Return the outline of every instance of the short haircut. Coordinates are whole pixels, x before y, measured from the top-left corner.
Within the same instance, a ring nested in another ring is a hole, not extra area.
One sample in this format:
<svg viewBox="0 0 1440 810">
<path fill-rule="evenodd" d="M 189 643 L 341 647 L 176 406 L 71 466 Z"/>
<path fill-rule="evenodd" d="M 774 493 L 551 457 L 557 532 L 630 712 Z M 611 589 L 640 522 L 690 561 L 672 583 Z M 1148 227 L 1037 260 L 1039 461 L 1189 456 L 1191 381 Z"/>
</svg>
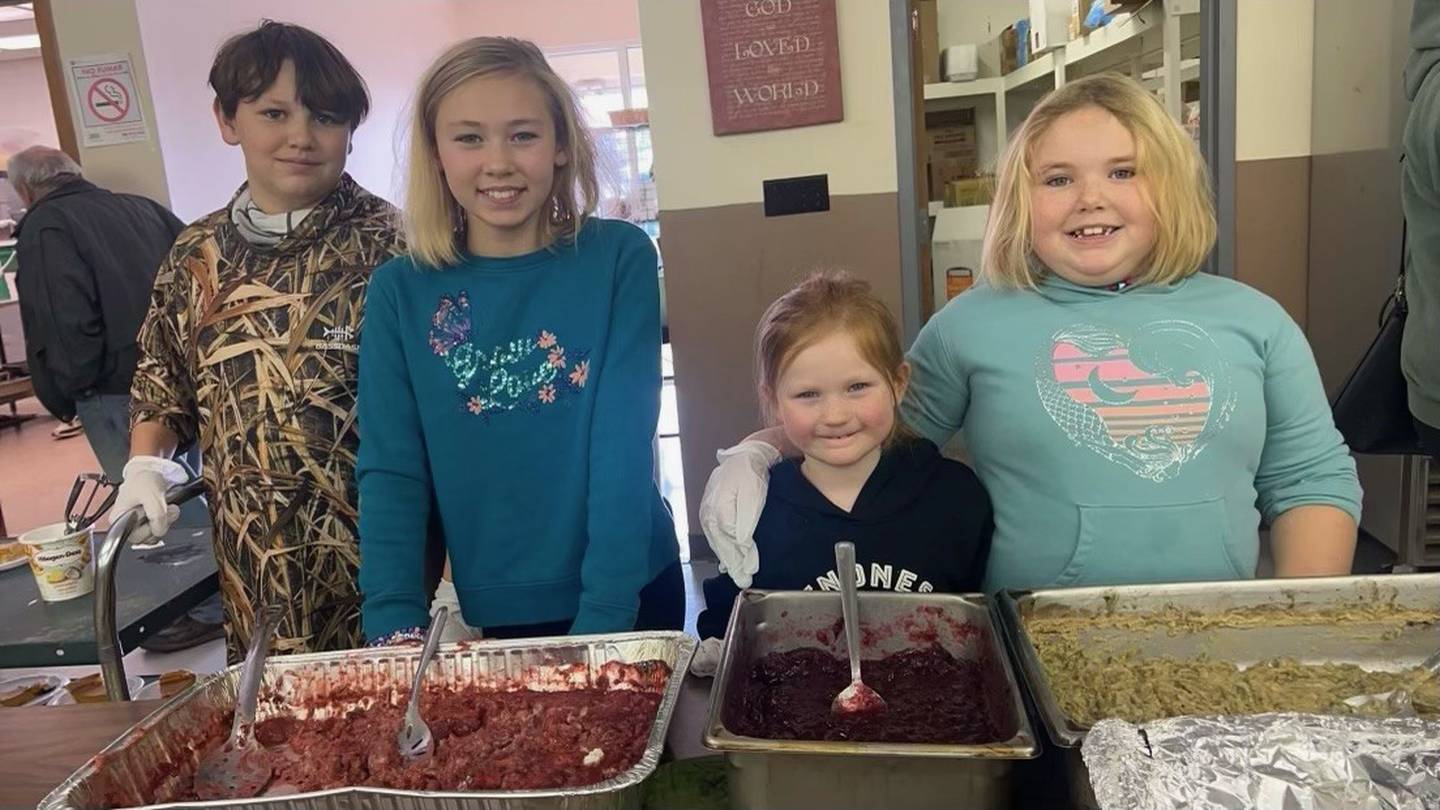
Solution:
<svg viewBox="0 0 1440 810">
<path fill-rule="evenodd" d="M 349 125 L 353 132 L 369 112 L 370 100 L 366 84 L 345 56 L 326 39 L 313 31 L 297 25 L 265 20 L 257 29 L 230 37 L 217 52 L 208 79 L 225 118 L 233 118 L 240 103 L 256 100 L 274 83 L 286 60 L 293 64 L 299 100 L 312 113 L 325 113 Z"/>
<path fill-rule="evenodd" d="M 1134 79 L 1115 73 L 1101 73 L 1068 83 L 1044 98 L 1020 126 L 1001 159 L 982 250 L 982 275 L 988 283 L 1001 288 L 1033 288 L 1045 269 L 1034 255 L 1031 227 L 1032 161 L 1037 144 L 1059 117 L 1089 107 L 1097 107 L 1110 113 L 1128 130 L 1135 141 L 1138 176 L 1146 192 L 1145 199 L 1156 221 L 1156 244 L 1143 271 L 1133 281 L 1137 283 L 1174 283 L 1197 272 L 1216 241 L 1217 226 L 1208 172 L 1196 145 L 1153 95 Z"/>
<path fill-rule="evenodd" d="M 579 103 L 568 84 L 551 68 L 540 49 L 532 42 L 508 37 L 477 37 L 457 43 L 440 56 L 423 75 L 414 101 L 410 126 L 404 212 L 404 232 L 410 255 L 421 265 L 437 269 L 458 262 L 465 243 L 466 213 L 452 195 L 441 170 L 437 145 L 436 121 L 440 104 L 447 95 L 472 78 L 493 75 L 522 77 L 534 82 L 544 95 L 555 129 L 557 147 L 565 151 L 569 161 L 555 170 L 549 199 L 543 208 L 540 223 L 542 244 L 573 242 L 587 218 L 593 215 L 599 200 L 596 149 Z"/>
<path fill-rule="evenodd" d="M 777 384 L 781 375 L 800 352 L 832 334 L 843 333 L 851 337 L 862 358 L 886 380 L 896 406 L 894 426 L 888 441 L 911 437 L 898 411 L 903 376 L 901 368 L 905 361 L 894 318 L 884 303 L 873 294 L 868 283 L 842 270 L 821 270 L 812 273 L 769 306 L 761 318 L 755 336 L 756 387 L 764 420 L 768 425 L 777 422 Z"/>
<path fill-rule="evenodd" d="M 81 167 L 65 152 L 47 146 L 32 146 L 11 156 L 7 164 L 7 174 L 11 185 L 17 189 L 24 188 L 31 204 L 65 184 L 81 177 Z"/>
</svg>

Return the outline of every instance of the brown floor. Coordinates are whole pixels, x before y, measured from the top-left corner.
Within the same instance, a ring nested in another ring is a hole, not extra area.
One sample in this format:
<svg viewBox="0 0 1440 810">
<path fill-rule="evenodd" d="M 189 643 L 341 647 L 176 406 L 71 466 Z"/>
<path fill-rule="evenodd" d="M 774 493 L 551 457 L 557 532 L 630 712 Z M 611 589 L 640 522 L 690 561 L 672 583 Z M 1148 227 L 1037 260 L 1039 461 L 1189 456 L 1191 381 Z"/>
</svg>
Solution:
<svg viewBox="0 0 1440 810">
<path fill-rule="evenodd" d="M 89 471 L 98 472 L 100 467 L 83 434 L 59 442 L 51 438 L 50 433 L 59 423 L 40 406 L 37 400 L 27 399 L 18 403 L 18 411 L 38 416 L 18 428 L 0 428 L 0 506 L 9 535 L 16 535 L 45 524 L 64 520 L 66 500 L 76 475 Z M 9 415 L 9 406 L 2 406 L 0 415 Z"/>
</svg>

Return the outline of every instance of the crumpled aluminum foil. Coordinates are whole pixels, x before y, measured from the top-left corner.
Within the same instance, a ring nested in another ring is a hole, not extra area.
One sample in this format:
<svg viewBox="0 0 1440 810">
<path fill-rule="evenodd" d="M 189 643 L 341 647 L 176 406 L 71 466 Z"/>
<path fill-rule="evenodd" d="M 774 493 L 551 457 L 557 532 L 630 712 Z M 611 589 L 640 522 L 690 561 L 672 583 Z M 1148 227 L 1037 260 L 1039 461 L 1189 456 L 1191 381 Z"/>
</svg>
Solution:
<svg viewBox="0 0 1440 810">
<path fill-rule="evenodd" d="M 1385 719 L 1279 713 L 1236 717 L 1181 717 L 1136 725 L 1118 720 L 1102 720 L 1088 732 L 1081 749 L 1097 801 L 1102 810 L 1361 810 L 1435 810 L 1440 807 L 1440 722 L 1408 718 Z"/>
</svg>

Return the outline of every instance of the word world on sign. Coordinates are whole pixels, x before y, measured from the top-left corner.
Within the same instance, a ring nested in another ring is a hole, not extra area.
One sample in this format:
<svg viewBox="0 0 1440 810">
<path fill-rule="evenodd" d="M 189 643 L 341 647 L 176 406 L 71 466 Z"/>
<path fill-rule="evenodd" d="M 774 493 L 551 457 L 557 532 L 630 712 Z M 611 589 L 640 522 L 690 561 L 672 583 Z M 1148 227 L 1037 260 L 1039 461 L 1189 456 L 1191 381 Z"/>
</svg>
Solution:
<svg viewBox="0 0 1440 810">
<path fill-rule="evenodd" d="M 768 83 L 754 86 L 733 88 L 731 91 L 737 108 L 752 104 L 767 104 L 779 101 L 786 101 L 816 97 L 821 94 L 821 85 L 817 80 L 810 80 Z"/>
</svg>

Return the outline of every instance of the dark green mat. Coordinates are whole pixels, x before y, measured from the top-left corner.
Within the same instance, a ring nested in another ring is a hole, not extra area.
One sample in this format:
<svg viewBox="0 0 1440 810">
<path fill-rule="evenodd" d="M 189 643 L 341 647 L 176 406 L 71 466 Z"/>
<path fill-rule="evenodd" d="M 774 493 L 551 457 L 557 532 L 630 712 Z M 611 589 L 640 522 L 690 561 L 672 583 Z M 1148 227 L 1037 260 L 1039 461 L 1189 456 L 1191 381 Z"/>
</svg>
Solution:
<svg viewBox="0 0 1440 810">
<path fill-rule="evenodd" d="M 667 762 L 659 766 L 651 777 L 643 783 L 642 805 L 645 810 L 728 810 L 729 800 L 726 778 L 726 764 L 723 755 Z"/>
</svg>

